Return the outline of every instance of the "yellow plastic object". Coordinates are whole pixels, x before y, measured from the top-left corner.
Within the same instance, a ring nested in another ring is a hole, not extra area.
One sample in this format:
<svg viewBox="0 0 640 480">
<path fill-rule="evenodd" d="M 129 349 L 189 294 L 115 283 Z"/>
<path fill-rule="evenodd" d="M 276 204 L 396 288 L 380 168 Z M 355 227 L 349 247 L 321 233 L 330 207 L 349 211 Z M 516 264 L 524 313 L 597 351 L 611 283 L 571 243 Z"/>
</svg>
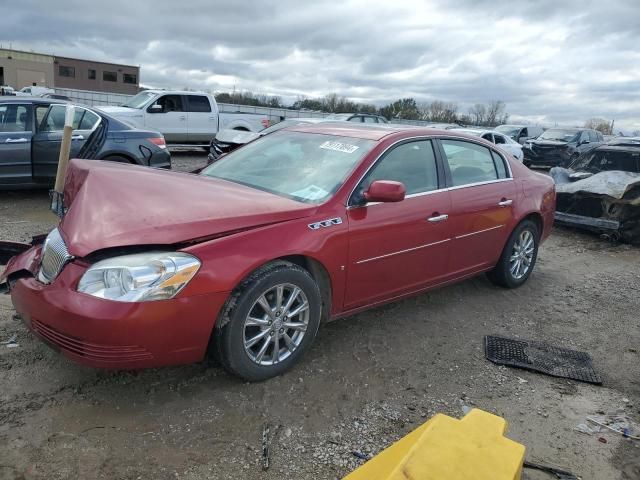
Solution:
<svg viewBox="0 0 640 480">
<path fill-rule="evenodd" d="M 347 476 L 342 480 L 519 480 L 521 476 L 525 452 L 525 446 L 504 437 L 508 423 L 502 418 L 478 409 L 473 409 L 461 420 L 438 414 Z"/>
</svg>

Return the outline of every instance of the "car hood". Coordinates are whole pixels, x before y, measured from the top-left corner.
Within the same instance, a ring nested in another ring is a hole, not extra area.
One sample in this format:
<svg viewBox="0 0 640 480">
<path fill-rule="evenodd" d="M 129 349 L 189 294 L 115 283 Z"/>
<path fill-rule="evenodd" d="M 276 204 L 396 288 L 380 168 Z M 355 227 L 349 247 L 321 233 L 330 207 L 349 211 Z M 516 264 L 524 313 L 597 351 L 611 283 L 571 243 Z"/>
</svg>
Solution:
<svg viewBox="0 0 640 480">
<path fill-rule="evenodd" d="M 245 131 L 241 131 L 230 129 L 223 129 L 218 132 L 215 137 L 215 140 L 222 143 L 230 143 L 234 144 L 243 145 L 252 141 L 261 136 L 259 133 Z"/>
<path fill-rule="evenodd" d="M 118 116 L 142 116 L 142 110 L 133 108 L 118 106 L 98 106 L 93 108 L 117 117 Z"/>
<path fill-rule="evenodd" d="M 206 240 L 270 224 L 289 221 L 311 215 L 317 207 L 223 180 L 138 166 L 91 160 L 74 159 L 70 162 L 64 194 L 68 209 L 59 227 L 71 255 L 82 257 L 96 251 L 108 248 L 137 245 L 171 245 Z"/>
<path fill-rule="evenodd" d="M 550 174 L 556 183 L 556 190 L 558 194 L 566 193 L 571 194 L 582 192 L 599 195 L 605 195 L 618 199 L 622 199 L 628 191 L 640 185 L 640 173 L 615 170 L 596 173 L 575 181 L 570 181 L 574 178 L 578 177 L 577 172 L 559 167 L 551 168 Z"/>
</svg>

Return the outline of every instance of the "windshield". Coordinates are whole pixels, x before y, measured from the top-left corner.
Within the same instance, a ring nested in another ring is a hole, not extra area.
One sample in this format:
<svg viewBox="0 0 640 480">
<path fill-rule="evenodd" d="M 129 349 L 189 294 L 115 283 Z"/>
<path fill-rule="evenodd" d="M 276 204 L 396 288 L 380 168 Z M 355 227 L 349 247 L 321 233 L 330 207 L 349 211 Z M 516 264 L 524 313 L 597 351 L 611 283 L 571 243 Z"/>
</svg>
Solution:
<svg viewBox="0 0 640 480">
<path fill-rule="evenodd" d="M 325 117 L 326 119 L 343 120 L 349 119 L 352 115 L 353 114 L 348 113 L 344 113 L 342 114 L 332 114 Z"/>
<path fill-rule="evenodd" d="M 262 135 L 266 135 L 282 129 L 288 127 L 305 123 L 309 123 L 304 121 L 294 120 L 285 120 L 276 124 L 264 129 L 258 133 Z"/>
<path fill-rule="evenodd" d="M 140 109 L 152 98 L 156 96 L 156 94 L 152 92 L 141 92 L 135 95 L 122 105 L 123 107 L 127 107 L 131 108 Z"/>
<path fill-rule="evenodd" d="M 495 128 L 496 131 L 508 136 L 514 138 L 518 135 L 521 129 L 521 127 L 516 127 L 505 125 L 501 126 L 499 126 Z"/>
<path fill-rule="evenodd" d="M 543 140 L 550 140 L 568 142 L 575 141 L 581 132 L 569 129 L 548 129 L 539 136 L 538 139 Z"/>
<path fill-rule="evenodd" d="M 324 202 L 334 194 L 344 182 L 347 176 L 375 145 L 375 141 L 348 137 L 287 131 L 281 131 L 261 138 L 233 152 L 204 170 L 202 175 L 218 178 L 241 184 L 303 202 L 318 204 Z"/>
</svg>

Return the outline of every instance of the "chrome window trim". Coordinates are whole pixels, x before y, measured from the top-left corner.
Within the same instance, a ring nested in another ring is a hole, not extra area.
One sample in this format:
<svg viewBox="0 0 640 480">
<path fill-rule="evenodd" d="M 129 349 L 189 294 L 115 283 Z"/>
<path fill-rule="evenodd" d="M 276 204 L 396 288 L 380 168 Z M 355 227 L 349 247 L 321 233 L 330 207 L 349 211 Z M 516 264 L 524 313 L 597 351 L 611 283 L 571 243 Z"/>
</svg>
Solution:
<svg viewBox="0 0 640 480">
<path fill-rule="evenodd" d="M 505 164 L 508 172 L 508 178 L 479 182 L 457 186 L 447 187 L 412 194 L 405 196 L 405 199 L 418 197 L 439 192 L 449 191 L 458 189 L 514 180 L 510 162 L 503 157 L 496 149 L 492 149 L 481 143 L 465 137 L 460 137 L 452 135 L 446 136 L 419 136 L 400 139 L 390 145 L 382 152 L 377 157 L 358 180 L 348 196 L 345 206 L 347 210 L 377 205 L 383 202 L 372 202 L 361 205 L 349 205 L 349 201 L 360 184 L 372 168 L 377 165 L 383 155 L 398 144 L 406 141 L 425 140 L 431 140 L 435 155 L 435 147 L 432 142 L 435 140 L 450 139 L 452 140 L 465 141 L 487 148 L 492 152 L 498 154 Z M 448 161 L 445 157 L 444 161 Z"/>
<path fill-rule="evenodd" d="M 381 259 L 413 251 L 444 243 L 451 241 L 451 237 L 443 240 L 410 248 L 378 256 L 360 260 L 355 262 L 357 264 L 361 264 Z"/>
</svg>

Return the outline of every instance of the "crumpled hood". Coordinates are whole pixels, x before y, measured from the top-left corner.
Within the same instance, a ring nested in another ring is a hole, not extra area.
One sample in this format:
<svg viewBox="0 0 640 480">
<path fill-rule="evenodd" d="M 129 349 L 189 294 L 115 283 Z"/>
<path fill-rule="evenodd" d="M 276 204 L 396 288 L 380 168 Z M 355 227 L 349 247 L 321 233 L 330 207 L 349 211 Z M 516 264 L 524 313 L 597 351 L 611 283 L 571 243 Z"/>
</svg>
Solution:
<svg viewBox="0 0 640 480">
<path fill-rule="evenodd" d="M 259 133 L 229 129 L 223 129 L 218 132 L 215 136 L 216 140 L 222 143 L 231 143 L 236 144 L 243 145 L 252 141 L 261 136 Z"/>
<path fill-rule="evenodd" d="M 622 199 L 629 190 L 640 184 L 640 174 L 631 172 L 613 170 L 596 173 L 586 178 L 572 182 L 569 181 L 570 175 L 573 171 L 557 167 L 550 171 L 550 173 L 556 183 L 556 190 L 558 194 L 565 193 L 573 194 L 571 193 L 585 192 L 600 195 L 606 195 L 618 199 Z"/>
<path fill-rule="evenodd" d="M 71 255 L 82 257 L 98 250 L 114 247 L 138 245 L 166 245 L 219 236 L 229 233 L 308 216 L 316 210 L 316 206 L 306 204 L 223 180 L 138 166 L 92 160 L 75 160 L 70 161 L 65 187 L 65 204 L 68 210 L 59 227 Z"/>
<path fill-rule="evenodd" d="M 543 147 L 553 147 L 564 148 L 568 146 L 568 143 L 566 142 L 551 140 L 533 140 L 529 142 L 533 145 Z"/>
</svg>

